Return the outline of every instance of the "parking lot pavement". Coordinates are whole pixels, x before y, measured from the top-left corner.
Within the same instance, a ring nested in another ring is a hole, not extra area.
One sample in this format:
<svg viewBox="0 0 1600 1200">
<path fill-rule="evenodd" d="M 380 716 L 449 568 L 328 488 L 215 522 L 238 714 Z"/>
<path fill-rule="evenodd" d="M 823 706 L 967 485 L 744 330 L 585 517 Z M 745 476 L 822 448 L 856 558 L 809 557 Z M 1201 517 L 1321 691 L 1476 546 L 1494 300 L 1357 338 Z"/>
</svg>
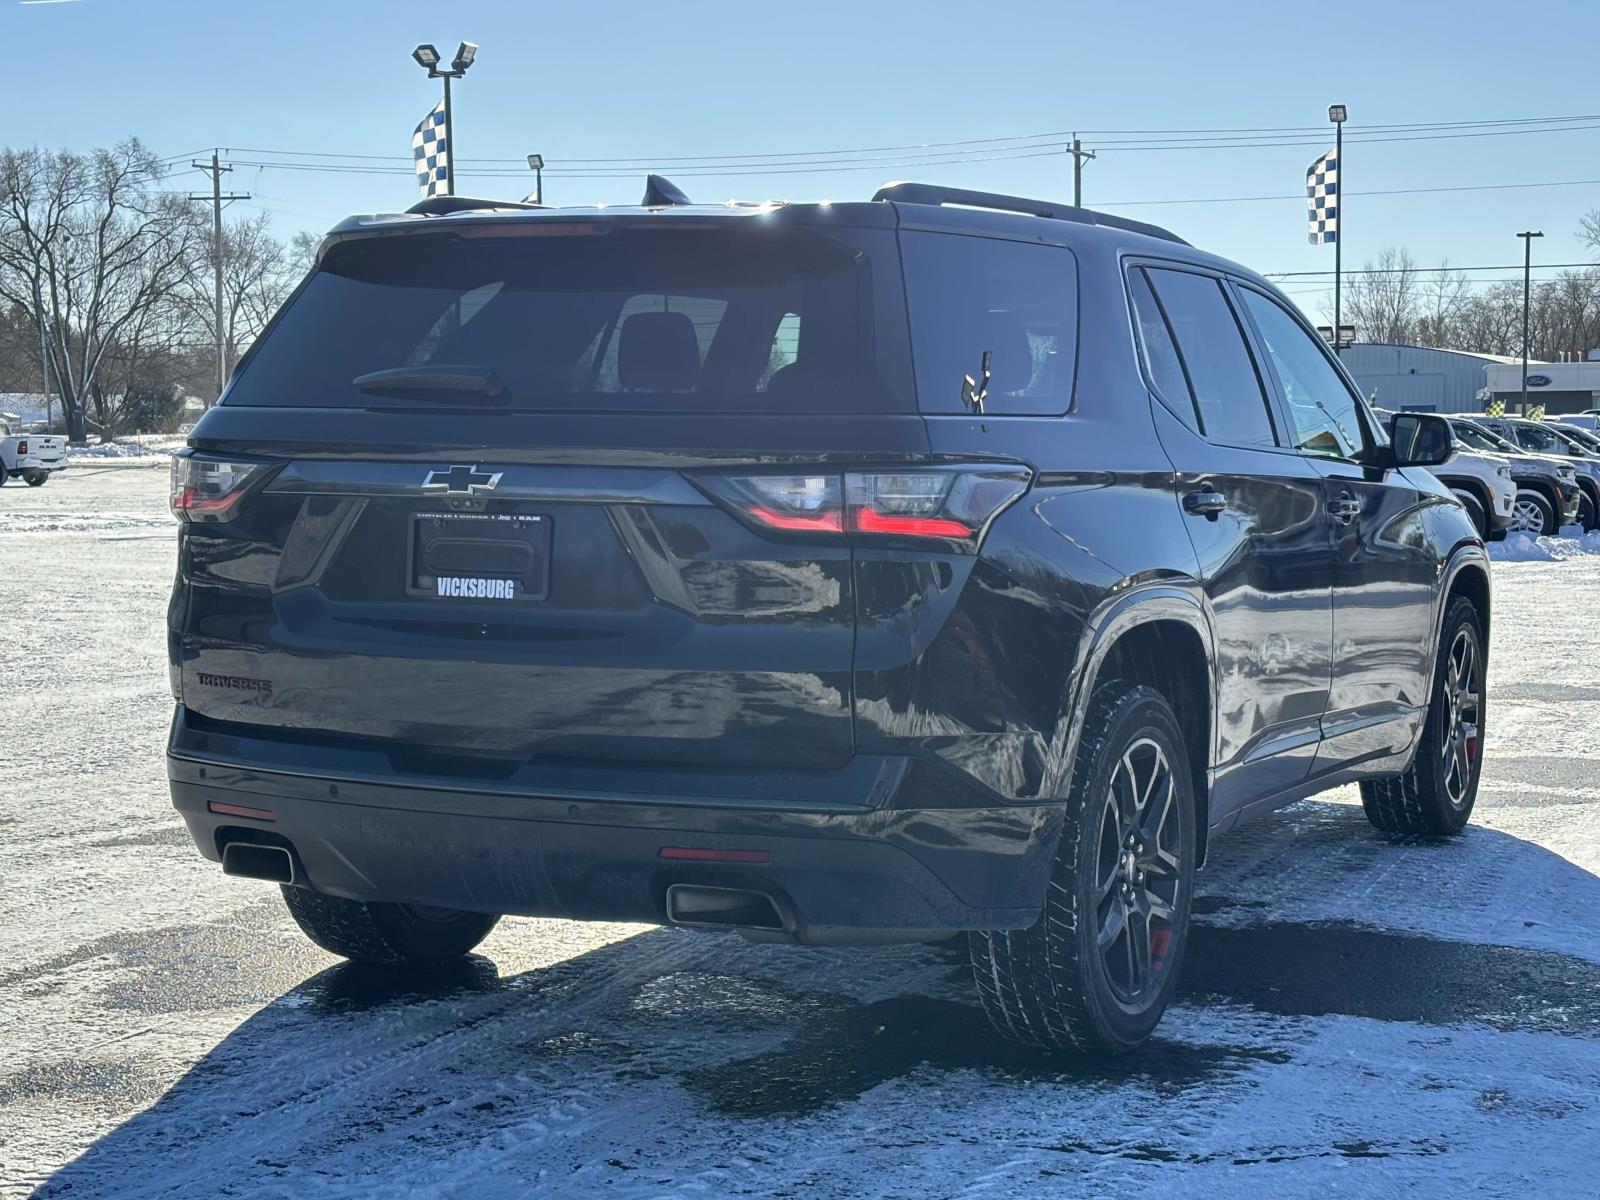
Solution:
<svg viewBox="0 0 1600 1200">
<path fill-rule="evenodd" d="M 1595 1195 L 1592 1152 L 1600 1142 L 1600 629 L 1600 557 L 1497 564 L 1485 776 L 1473 827 L 1451 842 L 1383 838 L 1368 826 L 1348 789 L 1292 808 L 1220 840 L 1200 881 L 1199 917 L 1179 1003 L 1145 1052 L 1111 1064 L 1035 1058 L 992 1037 L 974 1005 L 959 946 L 832 952 L 746 945 L 733 936 L 507 919 L 476 955 L 421 991 L 394 975 L 340 965 L 299 936 L 271 887 L 225 877 L 194 853 L 166 798 L 161 749 L 169 712 L 162 631 L 175 544 L 160 470 L 72 470 L 40 489 L 0 489 L 0 611 L 8 616 L 0 679 L 6 788 L 0 794 L 0 1194 L 84 1197 L 645 1196 L 911 1197 L 1064 1194 L 1250 1196 Z"/>
</svg>

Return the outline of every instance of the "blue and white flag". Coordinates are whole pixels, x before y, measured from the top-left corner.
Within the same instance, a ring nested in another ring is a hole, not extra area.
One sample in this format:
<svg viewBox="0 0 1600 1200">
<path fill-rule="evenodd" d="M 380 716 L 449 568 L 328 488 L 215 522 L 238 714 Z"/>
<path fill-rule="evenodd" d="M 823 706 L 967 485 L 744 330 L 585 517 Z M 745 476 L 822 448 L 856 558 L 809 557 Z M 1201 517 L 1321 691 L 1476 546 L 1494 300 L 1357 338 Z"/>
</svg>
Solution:
<svg viewBox="0 0 1600 1200">
<path fill-rule="evenodd" d="M 450 174 L 449 149 L 446 138 L 446 123 L 444 102 L 442 98 L 416 128 L 412 140 L 412 145 L 418 182 L 422 197 L 426 198 L 447 193 Z"/>
<path fill-rule="evenodd" d="M 1331 150 L 1312 163 L 1307 172 L 1308 222 L 1308 240 L 1314 244 L 1330 244 L 1338 241 L 1338 211 L 1339 207 L 1338 162 L 1335 151 Z"/>
</svg>

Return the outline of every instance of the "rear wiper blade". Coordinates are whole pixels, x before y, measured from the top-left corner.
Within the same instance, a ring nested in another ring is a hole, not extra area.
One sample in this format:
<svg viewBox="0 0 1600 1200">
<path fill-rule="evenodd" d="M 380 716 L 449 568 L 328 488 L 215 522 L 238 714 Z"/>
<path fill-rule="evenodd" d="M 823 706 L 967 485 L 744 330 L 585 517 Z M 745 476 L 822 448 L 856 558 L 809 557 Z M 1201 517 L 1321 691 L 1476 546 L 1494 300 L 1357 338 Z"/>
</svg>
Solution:
<svg viewBox="0 0 1600 1200">
<path fill-rule="evenodd" d="M 492 368 L 469 365 L 450 365 L 438 364 L 385 369 L 357 376 L 353 381 L 354 386 L 365 392 L 402 393 L 432 400 L 449 401 L 453 399 L 485 397 L 503 403 L 510 398 L 504 382 Z"/>
</svg>

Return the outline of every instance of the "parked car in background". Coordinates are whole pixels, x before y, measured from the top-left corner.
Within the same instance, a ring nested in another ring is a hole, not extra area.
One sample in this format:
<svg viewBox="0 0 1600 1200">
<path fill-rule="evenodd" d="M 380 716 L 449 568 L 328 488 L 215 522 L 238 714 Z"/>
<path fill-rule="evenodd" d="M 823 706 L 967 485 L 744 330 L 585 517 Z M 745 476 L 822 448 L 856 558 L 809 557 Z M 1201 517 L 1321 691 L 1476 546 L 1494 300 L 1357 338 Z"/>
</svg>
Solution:
<svg viewBox="0 0 1600 1200">
<path fill-rule="evenodd" d="M 1354 781 L 1372 825 L 1398 834 L 1456 834 L 1469 821 L 1482 764 L 1491 585 L 1483 539 L 1432 470 L 1452 453 L 1451 427 L 1436 414 L 1401 413 L 1389 438 L 1296 305 L 1259 275 L 1143 223 L 1035 200 L 915 184 L 888 185 L 869 202 L 696 207 L 654 179 L 641 207 L 551 209 L 447 197 L 343 224 L 173 462 L 172 510 L 182 523 L 167 641 L 176 710 L 167 751 L 172 796 L 200 852 L 234 875 L 274 881 L 307 936 L 345 958 L 425 969 L 468 953 L 506 913 L 673 924 L 795 944 L 861 945 L 967 936 L 976 990 L 998 1030 L 1037 1047 L 1124 1051 L 1150 1037 L 1178 982 L 1204 849 L 1243 819 Z"/>
<path fill-rule="evenodd" d="M 1546 418 L 1546 423 L 1576 441 L 1592 454 L 1600 455 L 1600 434 L 1589 428 L 1574 424 L 1564 416 L 1559 418 Z"/>
<path fill-rule="evenodd" d="M 1592 454 L 1583 445 L 1548 423 L 1519 417 L 1476 416 L 1472 418 L 1484 427 L 1516 444 L 1528 453 L 1544 455 L 1557 460 L 1566 460 L 1573 469 L 1579 492 L 1579 506 L 1574 520 L 1587 532 L 1600 527 L 1600 458 Z"/>
<path fill-rule="evenodd" d="M 1541 535 L 1553 534 L 1563 525 L 1573 523 L 1581 501 L 1575 469 L 1569 460 L 1528 453 L 1518 445 L 1467 417 L 1451 415 L 1449 419 L 1459 442 L 1473 449 L 1503 455 L 1511 469 L 1518 491 L 1514 506 L 1510 531 Z"/>
<path fill-rule="evenodd" d="M 1551 420 L 1592 432 L 1600 432 L 1600 414 L 1593 410 L 1587 410 L 1583 413 L 1567 414 L 1561 414 L 1555 417 L 1547 417 L 1546 420 Z"/>
<path fill-rule="evenodd" d="M 1506 456 L 1472 447 L 1458 438 L 1454 452 L 1446 463 L 1428 470 L 1447 486 L 1467 511 L 1482 536 L 1489 541 L 1502 540 L 1511 527 L 1518 488 Z M 1395 412 L 1375 407 L 1374 411 L 1387 429 L 1392 430 Z"/>
<path fill-rule="evenodd" d="M 0 485 L 13 478 L 20 479 L 32 487 L 42 486 L 53 472 L 63 469 L 66 464 L 64 435 L 20 432 L 20 422 L 16 414 L 0 413 Z"/>
</svg>

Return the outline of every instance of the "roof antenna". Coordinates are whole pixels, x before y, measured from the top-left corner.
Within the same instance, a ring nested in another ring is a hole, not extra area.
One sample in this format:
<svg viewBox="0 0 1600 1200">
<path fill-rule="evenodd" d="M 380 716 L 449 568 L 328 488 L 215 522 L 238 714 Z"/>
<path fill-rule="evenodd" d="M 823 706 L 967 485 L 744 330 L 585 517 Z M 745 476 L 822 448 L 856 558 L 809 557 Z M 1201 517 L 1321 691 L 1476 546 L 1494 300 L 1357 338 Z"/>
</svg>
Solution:
<svg viewBox="0 0 1600 1200">
<path fill-rule="evenodd" d="M 683 191 L 665 177 L 652 173 L 647 175 L 646 191 L 641 205 L 647 207 L 691 205 L 692 202 Z"/>
</svg>

